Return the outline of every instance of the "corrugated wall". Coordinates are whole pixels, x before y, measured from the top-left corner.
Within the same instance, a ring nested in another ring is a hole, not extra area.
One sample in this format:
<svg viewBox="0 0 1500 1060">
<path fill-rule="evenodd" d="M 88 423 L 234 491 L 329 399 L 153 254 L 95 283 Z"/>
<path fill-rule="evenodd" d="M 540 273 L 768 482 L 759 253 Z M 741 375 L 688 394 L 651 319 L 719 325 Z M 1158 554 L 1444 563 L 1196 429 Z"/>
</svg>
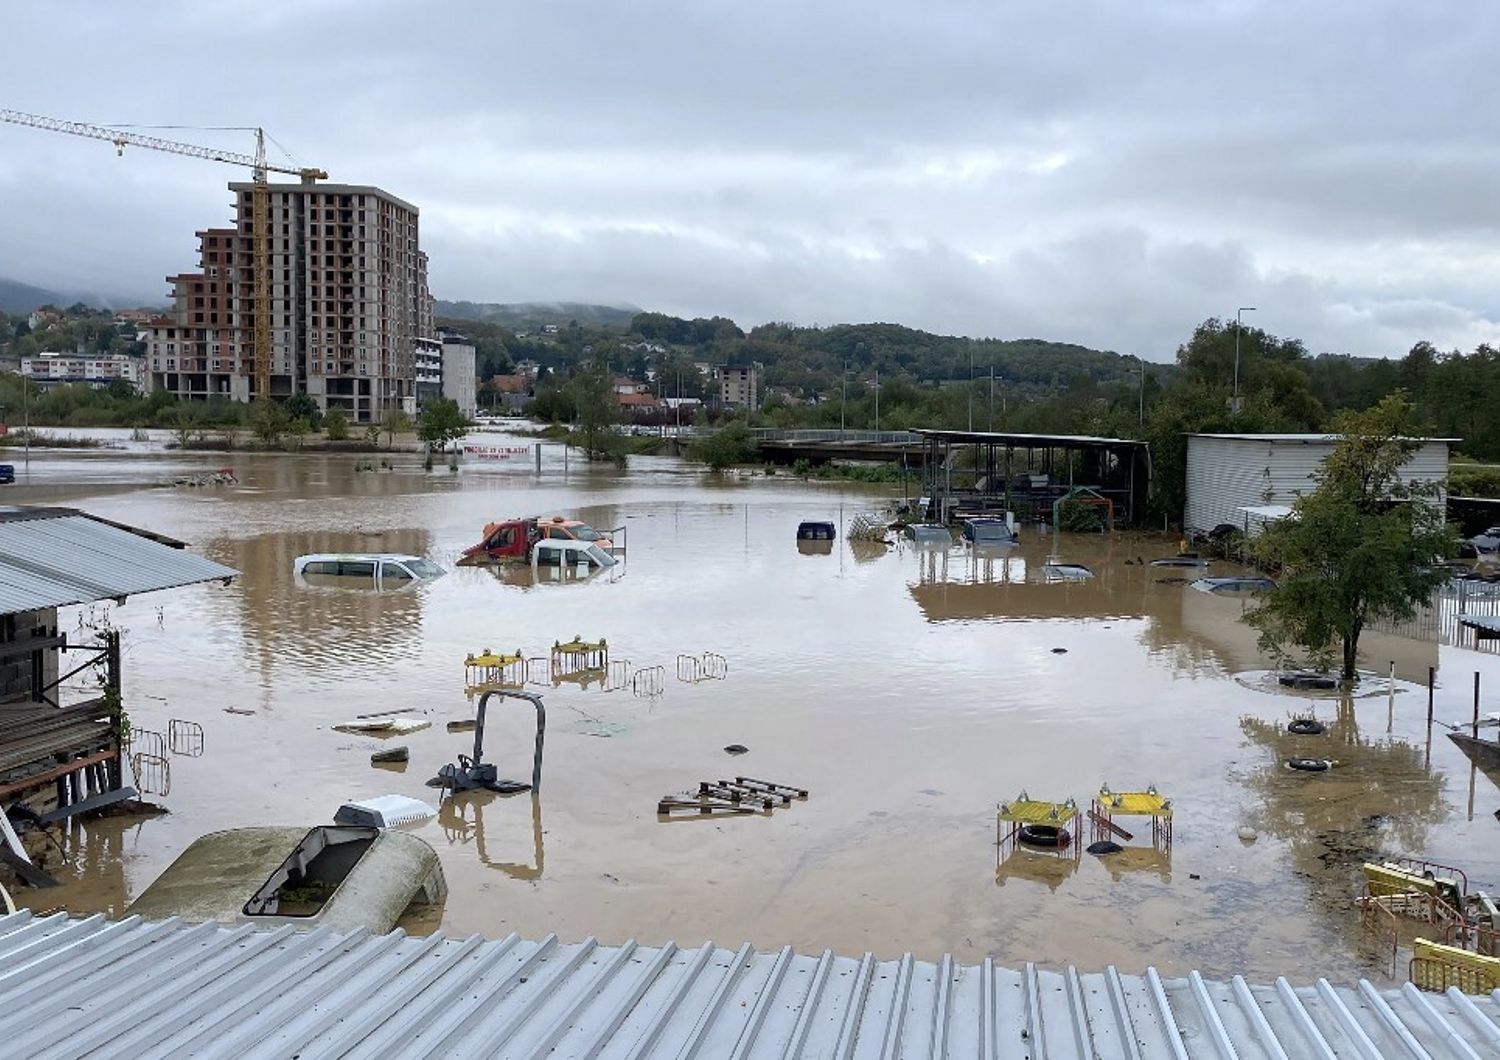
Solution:
<svg viewBox="0 0 1500 1060">
<path fill-rule="evenodd" d="M 1273 504 L 1288 505 L 1316 487 L 1316 473 L 1335 445 L 1330 441 L 1189 436 L 1187 457 L 1185 529 L 1204 533 L 1223 523 L 1244 527 L 1246 523 L 1241 507 Z M 1444 442 L 1425 442 L 1403 468 L 1406 481 L 1447 481 L 1448 445 Z"/>
<path fill-rule="evenodd" d="M 1270 478 L 1274 445 L 1265 441 L 1247 441 L 1206 436 L 1189 436 L 1188 441 L 1184 528 L 1190 531 L 1206 532 L 1221 524 L 1243 525 L 1242 507 L 1276 502 L 1264 499 Z"/>
</svg>

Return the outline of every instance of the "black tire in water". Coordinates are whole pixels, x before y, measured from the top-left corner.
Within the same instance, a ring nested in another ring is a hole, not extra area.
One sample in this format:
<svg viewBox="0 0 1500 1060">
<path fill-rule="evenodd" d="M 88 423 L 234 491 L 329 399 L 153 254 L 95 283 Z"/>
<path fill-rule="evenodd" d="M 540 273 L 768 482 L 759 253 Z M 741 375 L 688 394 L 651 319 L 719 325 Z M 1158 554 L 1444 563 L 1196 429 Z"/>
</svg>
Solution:
<svg viewBox="0 0 1500 1060">
<path fill-rule="evenodd" d="M 1322 723 L 1314 719 L 1295 719 L 1286 727 L 1289 733 L 1301 735 L 1318 735 L 1324 733 L 1325 727 Z"/>
<path fill-rule="evenodd" d="M 1328 760 L 1304 758 L 1290 758 L 1286 764 L 1294 770 L 1313 772 L 1327 771 L 1330 767 Z"/>
<path fill-rule="evenodd" d="M 1026 824 L 1021 827 L 1018 837 L 1019 842 L 1029 846 L 1045 848 L 1055 848 L 1067 846 L 1070 840 L 1069 833 L 1061 827 L 1037 824 Z"/>
</svg>

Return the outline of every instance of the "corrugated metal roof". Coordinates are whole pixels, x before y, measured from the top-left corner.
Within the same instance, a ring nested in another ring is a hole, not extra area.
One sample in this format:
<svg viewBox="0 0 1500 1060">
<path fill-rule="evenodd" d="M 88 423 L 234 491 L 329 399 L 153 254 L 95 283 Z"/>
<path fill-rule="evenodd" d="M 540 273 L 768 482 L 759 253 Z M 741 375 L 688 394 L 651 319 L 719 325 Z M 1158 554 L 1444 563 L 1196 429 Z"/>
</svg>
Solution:
<svg viewBox="0 0 1500 1060">
<path fill-rule="evenodd" d="M 1189 433 L 1188 437 L 1205 437 L 1244 441 L 1306 443 L 1335 443 L 1342 437 L 1338 434 L 1320 433 Z M 1463 439 L 1450 437 L 1418 437 L 1404 440 L 1416 442 L 1435 442 L 1458 443 Z"/>
<path fill-rule="evenodd" d="M 1097 436 L 1033 434 L 1008 432 L 913 428 L 909 433 L 931 438 L 964 444 L 982 444 L 989 443 L 1039 447 L 1054 445 L 1061 447 L 1072 446 L 1146 446 L 1146 441 Z"/>
<path fill-rule="evenodd" d="M 540 941 L 425 938 L 192 925 L 181 922 L 34 917 L 25 911 L 0 919 L 0 1040 L 8 1057 L 355 1057 L 826 1058 L 966 1057 L 1041 1060 L 1336 1058 L 1475 1058 L 1500 1056 L 1500 998 L 1379 989 L 1364 981 L 1354 987 L 1269 985 L 1178 978 L 1023 968 L 896 960 L 740 950 L 562 943 L 550 935 Z"/>
<path fill-rule="evenodd" d="M 234 576 L 237 571 L 117 524 L 108 523 L 71 509 L 9 509 L 0 514 L 0 614 L 85 603 Z"/>
</svg>

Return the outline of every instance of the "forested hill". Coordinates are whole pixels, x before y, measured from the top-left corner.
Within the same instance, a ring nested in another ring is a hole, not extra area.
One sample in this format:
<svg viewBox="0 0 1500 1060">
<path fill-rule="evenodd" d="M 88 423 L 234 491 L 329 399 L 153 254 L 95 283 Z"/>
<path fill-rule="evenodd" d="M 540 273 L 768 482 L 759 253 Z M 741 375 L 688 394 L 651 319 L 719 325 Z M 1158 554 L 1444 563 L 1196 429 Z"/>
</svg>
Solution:
<svg viewBox="0 0 1500 1060">
<path fill-rule="evenodd" d="M 678 363 L 739 364 L 758 363 L 763 366 L 762 385 L 806 398 L 825 393 L 849 372 L 849 379 L 872 379 L 877 373 L 884 383 L 904 380 L 915 385 L 960 384 L 971 378 L 987 384 L 991 371 L 1008 394 L 1038 396 L 1060 392 L 1076 381 L 1106 382 L 1123 380 L 1136 367 L 1134 358 L 1077 345 L 1030 338 L 1002 340 L 943 336 L 891 323 L 844 324 L 826 327 L 805 327 L 782 323 L 760 324 L 747 332 L 727 317 L 685 319 L 652 312 L 636 313 L 619 326 L 606 326 L 572 318 L 551 335 L 491 318 L 461 318 L 445 313 L 440 302 L 438 317 L 470 333 L 477 341 L 481 377 L 508 370 L 508 364 L 525 358 L 565 371 L 585 360 L 604 359 L 620 372 L 644 377 L 648 369 L 674 378 Z"/>
<path fill-rule="evenodd" d="M 436 300 L 434 313 L 437 317 L 453 321 L 475 321 L 489 323 L 514 330 L 538 329 L 549 324 L 562 327 L 574 322 L 582 326 L 625 328 L 639 311 L 635 308 L 570 302 L 548 303 L 524 303 L 502 304 Z"/>
</svg>

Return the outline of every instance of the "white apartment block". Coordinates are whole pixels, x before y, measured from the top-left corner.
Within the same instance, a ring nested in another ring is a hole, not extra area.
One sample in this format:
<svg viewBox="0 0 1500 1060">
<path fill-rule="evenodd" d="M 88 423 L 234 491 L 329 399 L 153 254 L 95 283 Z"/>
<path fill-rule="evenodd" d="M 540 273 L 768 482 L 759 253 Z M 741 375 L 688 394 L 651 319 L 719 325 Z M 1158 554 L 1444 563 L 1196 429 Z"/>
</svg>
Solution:
<svg viewBox="0 0 1500 1060">
<path fill-rule="evenodd" d="M 81 383 L 102 387 L 116 380 L 126 381 L 139 390 L 146 377 L 143 359 L 119 354 L 97 356 L 45 352 L 38 355 L 20 358 L 20 373 L 30 378 L 40 386 Z"/>
</svg>

